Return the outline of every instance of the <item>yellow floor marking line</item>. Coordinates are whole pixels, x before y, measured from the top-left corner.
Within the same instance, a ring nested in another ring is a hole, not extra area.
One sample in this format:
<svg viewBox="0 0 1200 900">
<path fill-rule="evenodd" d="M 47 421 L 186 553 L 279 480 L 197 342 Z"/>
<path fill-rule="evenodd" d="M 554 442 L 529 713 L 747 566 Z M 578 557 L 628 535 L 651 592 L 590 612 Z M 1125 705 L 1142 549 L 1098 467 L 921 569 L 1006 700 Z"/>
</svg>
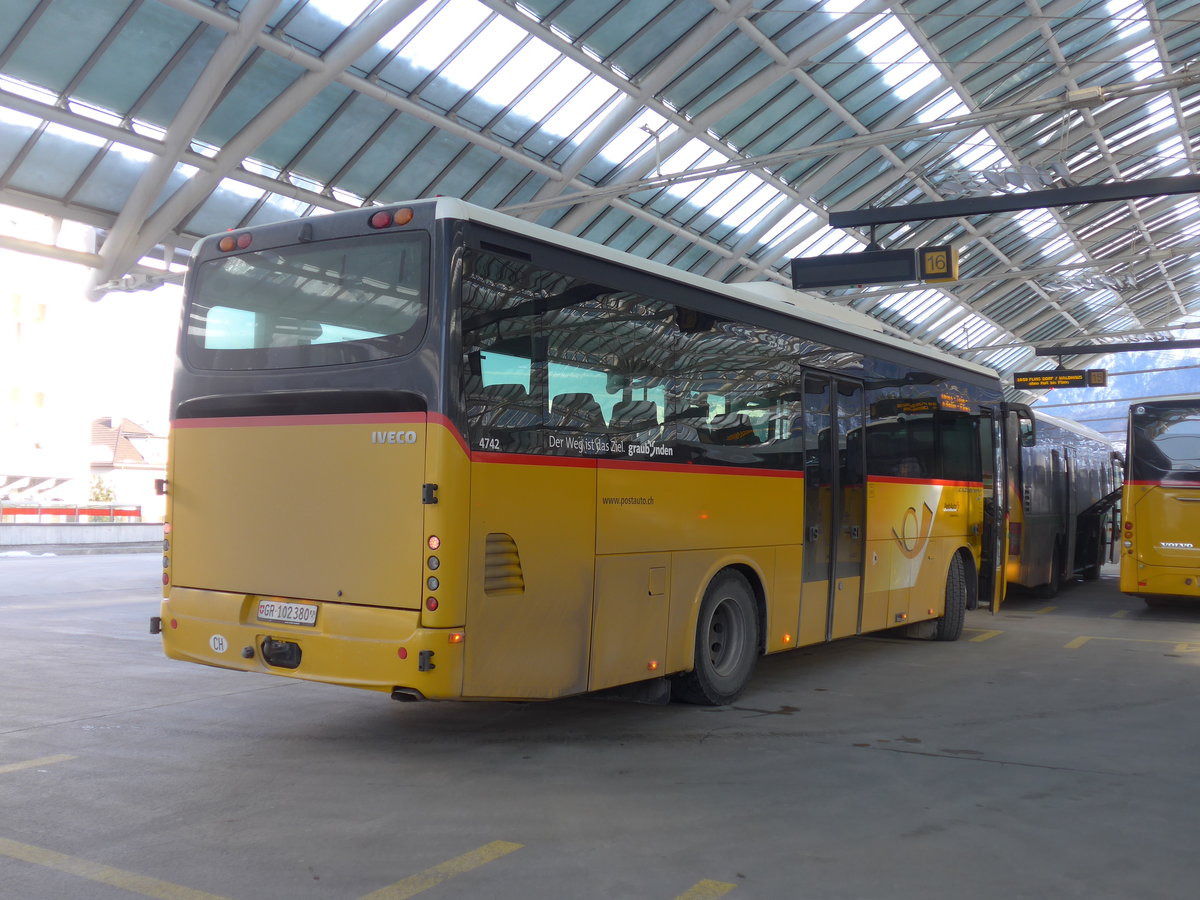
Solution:
<svg viewBox="0 0 1200 900">
<path fill-rule="evenodd" d="M 74 755 L 64 754 L 51 756 L 14 763 L 0 765 L 0 774 L 44 766 L 75 759 Z"/>
<path fill-rule="evenodd" d="M 219 896 L 191 889 L 154 878 L 140 875 L 48 850 L 0 838 L 0 855 L 19 860 L 115 887 L 128 892 L 162 900 L 226 900 Z"/>
<path fill-rule="evenodd" d="M 503 841 L 495 841 L 468 853 L 447 861 L 365 896 L 360 900 L 405 900 L 438 885 L 452 877 L 472 870 L 522 848 L 522 844 Z"/>
<path fill-rule="evenodd" d="M 1099 641 L 1145 643 L 1170 645 L 1176 653 L 1200 653 L 1200 642 L 1184 642 L 1160 639 L 1142 639 L 1119 637 L 1085 636 L 1079 636 L 1064 645 L 1064 649 L 1077 649 L 1094 640 Z"/>
<path fill-rule="evenodd" d="M 735 888 L 735 884 L 709 880 L 704 880 L 696 884 L 683 894 L 676 898 L 676 900 L 714 900 L 727 894 Z"/>
<path fill-rule="evenodd" d="M 1112 614 L 1112 618 L 1123 618 L 1129 615 L 1129 610 L 1118 610 Z"/>
<path fill-rule="evenodd" d="M 980 630 L 980 633 L 968 639 L 969 642 L 982 642 L 1001 635 L 1005 632 L 997 630 Z M 974 631 L 977 629 L 966 629 L 969 631 Z"/>
<path fill-rule="evenodd" d="M 1037 610 L 1033 611 L 1035 614 L 1040 615 L 1047 614 L 1056 610 L 1058 608 L 1055 606 L 1050 606 Z"/>
</svg>

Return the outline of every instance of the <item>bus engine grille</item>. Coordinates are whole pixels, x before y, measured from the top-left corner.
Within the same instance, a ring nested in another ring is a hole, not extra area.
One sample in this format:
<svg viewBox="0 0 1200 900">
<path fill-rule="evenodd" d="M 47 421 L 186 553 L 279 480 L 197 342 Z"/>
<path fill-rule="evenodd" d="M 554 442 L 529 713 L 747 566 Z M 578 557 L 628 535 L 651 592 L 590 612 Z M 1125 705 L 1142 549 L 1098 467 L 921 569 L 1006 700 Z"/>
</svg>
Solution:
<svg viewBox="0 0 1200 900">
<path fill-rule="evenodd" d="M 503 533 L 489 533 L 486 539 L 485 592 L 489 594 L 516 594 L 523 593 L 525 588 L 520 558 L 516 543 L 510 535 Z"/>
</svg>

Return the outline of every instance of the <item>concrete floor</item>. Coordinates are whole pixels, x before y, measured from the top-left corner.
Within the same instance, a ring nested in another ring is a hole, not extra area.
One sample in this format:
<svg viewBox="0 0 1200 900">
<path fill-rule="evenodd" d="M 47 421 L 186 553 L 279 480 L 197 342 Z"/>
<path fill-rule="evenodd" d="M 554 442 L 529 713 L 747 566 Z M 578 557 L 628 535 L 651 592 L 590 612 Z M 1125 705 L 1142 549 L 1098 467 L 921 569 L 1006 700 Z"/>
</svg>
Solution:
<svg viewBox="0 0 1200 900">
<path fill-rule="evenodd" d="M 855 639 L 762 660 L 747 694 L 732 707 L 649 706 L 590 697 L 543 704 L 398 704 L 381 695 L 166 661 L 146 625 L 157 609 L 158 555 L 0 558 L 0 897 L 15 900 L 104 900 L 142 896 L 189 900 L 529 898 L 888 898 L 1179 898 L 1196 896 L 1200 823 L 1200 610 L 1153 610 L 1117 592 L 1114 571 L 1096 584 L 1071 586 L 1052 602 L 1013 597 L 998 616 L 973 611 L 963 641 L 944 644 L 885 638 Z"/>
</svg>

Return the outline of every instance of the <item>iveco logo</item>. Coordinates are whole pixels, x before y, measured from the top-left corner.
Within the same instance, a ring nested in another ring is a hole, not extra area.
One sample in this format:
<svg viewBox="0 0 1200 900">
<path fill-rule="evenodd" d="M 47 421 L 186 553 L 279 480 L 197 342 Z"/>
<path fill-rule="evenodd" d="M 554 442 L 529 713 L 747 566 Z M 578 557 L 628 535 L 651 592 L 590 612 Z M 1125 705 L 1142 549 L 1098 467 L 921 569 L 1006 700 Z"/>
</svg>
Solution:
<svg viewBox="0 0 1200 900">
<path fill-rule="evenodd" d="M 371 443 L 376 444 L 415 444 L 417 441 L 417 433 L 414 431 L 372 431 Z"/>
<path fill-rule="evenodd" d="M 1195 549 L 1194 544 L 1183 542 L 1160 542 L 1159 547 L 1163 549 Z"/>
</svg>

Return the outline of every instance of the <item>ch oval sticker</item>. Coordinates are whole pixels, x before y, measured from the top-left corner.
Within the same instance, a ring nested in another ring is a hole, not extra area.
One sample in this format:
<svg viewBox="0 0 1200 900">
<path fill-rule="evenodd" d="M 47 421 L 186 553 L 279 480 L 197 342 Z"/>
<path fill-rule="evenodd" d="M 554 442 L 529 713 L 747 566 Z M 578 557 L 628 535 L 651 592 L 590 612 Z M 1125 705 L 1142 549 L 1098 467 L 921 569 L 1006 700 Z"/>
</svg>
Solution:
<svg viewBox="0 0 1200 900">
<path fill-rule="evenodd" d="M 210 647 L 214 652 L 222 654 L 228 650 L 228 641 L 223 635 L 215 634 L 210 637 Z"/>
</svg>

